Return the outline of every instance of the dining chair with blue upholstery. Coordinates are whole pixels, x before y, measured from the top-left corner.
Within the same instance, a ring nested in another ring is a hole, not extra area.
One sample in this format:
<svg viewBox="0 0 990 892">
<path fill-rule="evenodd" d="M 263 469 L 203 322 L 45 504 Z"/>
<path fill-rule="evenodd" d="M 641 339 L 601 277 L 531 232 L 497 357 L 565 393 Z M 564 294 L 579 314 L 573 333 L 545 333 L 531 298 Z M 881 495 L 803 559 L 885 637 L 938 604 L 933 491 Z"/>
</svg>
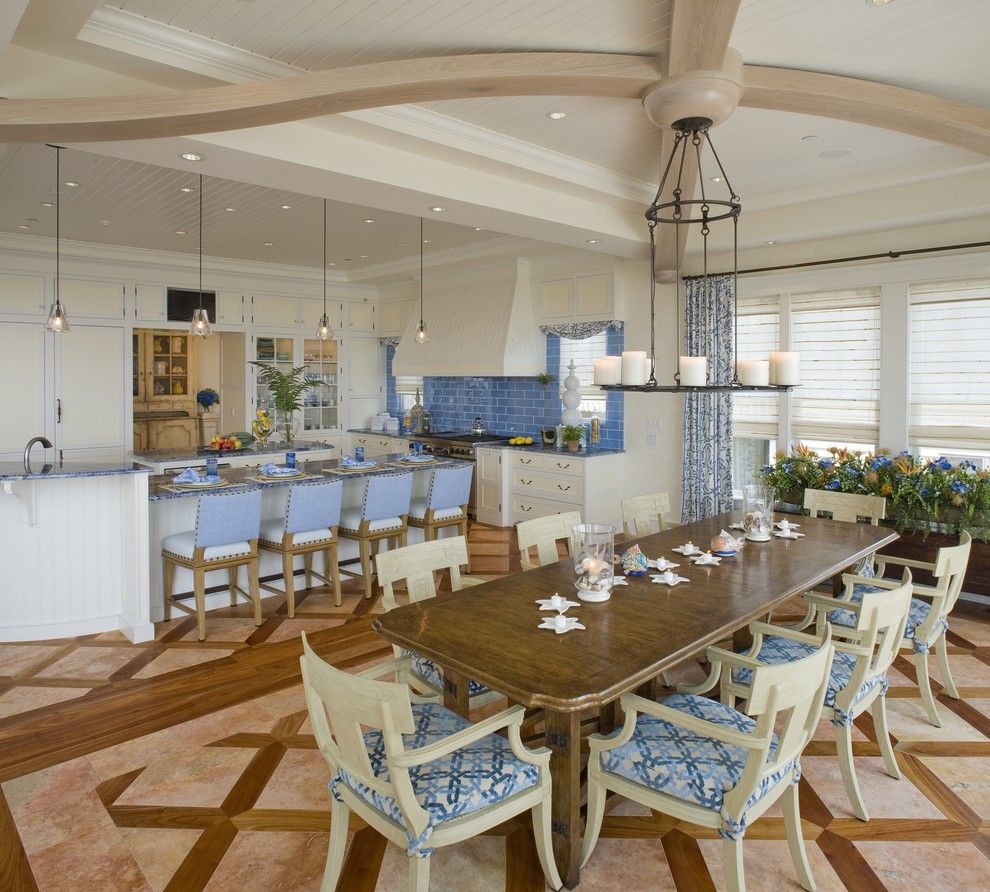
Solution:
<svg viewBox="0 0 990 892">
<path fill-rule="evenodd" d="M 350 811 L 408 854 L 410 891 L 428 892 L 431 853 L 437 848 L 472 838 L 531 810 L 537 853 L 547 882 L 556 891 L 562 884 L 552 853 L 550 814 L 551 796 L 550 749 L 526 749 L 519 736 L 525 710 L 519 704 L 474 724 L 436 702 L 421 702 L 405 684 L 380 680 L 410 668 L 408 656 L 354 675 L 332 667 L 315 654 L 303 632 L 303 653 L 300 659 L 306 703 L 317 744 L 330 769 L 332 798 L 329 850 L 321 889 L 330 892 L 338 885 L 347 842 Z"/>
<path fill-rule="evenodd" d="M 397 606 L 395 586 L 401 582 L 405 583 L 409 604 L 437 597 L 436 575 L 445 570 L 449 572 L 452 591 L 459 591 L 466 585 L 480 584 L 483 580 L 462 576 L 460 568 L 468 563 L 467 540 L 461 535 L 409 545 L 380 554 L 375 557 L 377 577 L 383 591 L 383 605 L 387 613 Z M 396 658 L 408 655 L 412 657 L 411 672 L 399 679 L 426 694 L 442 696 L 444 689 L 443 671 L 433 661 L 393 645 Z M 503 696 L 478 682 L 468 681 L 469 706 L 473 708 L 484 705 Z"/>
<path fill-rule="evenodd" d="M 743 657 L 716 649 L 713 674 L 717 678 L 719 669 L 726 667 L 730 672 L 722 675 L 721 696 L 723 704 L 734 705 L 737 698 L 746 699 L 750 696 L 753 659 L 761 664 L 778 665 L 801 658 L 819 647 L 823 637 L 830 635 L 835 652 L 820 718 L 831 722 L 835 730 L 837 753 L 844 785 L 854 813 L 862 821 L 869 819 L 856 776 L 852 747 L 852 724 L 857 717 L 869 710 L 887 773 L 895 779 L 901 776 L 887 728 L 885 697 L 888 688 L 887 673 L 898 651 L 907 619 L 912 584 L 910 571 L 906 570 L 903 581 L 882 580 L 857 603 L 849 603 L 850 624 L 846 627 L 830 624 L 827 618 L 834 612 L 835 599 L 827 595 L 809 595 L 817 611 L 816 635 L 760 623 L 751 624 L 753 644 Z M 847 592 L 863 579 L 847 573 L 843 578 Z"/>
<path fill-rule="evenodd" d="M 587 821 L 582 853 L 582 866 L 590 859 L 600 834 L 608 791 L 680 820 L 715 829 L 721 838 L 727 887 L 731 890 L 745 889 L 742 844 L 747 827 L 781 797 L 788 846 L 801 886 L 812 891 L 815 887 L 802 835 L 798 796 L 801 754 L 815 729 L 827 687 L 833 652 L 828 636 L 803 658 L 776 667 L 750 659 L 746 665 L 753 671 L 746 713 L 699 695 L 678 693 L 658 702 L 628 693 L 619 698 L 626 717 L 618 733 L 590 736 Z"/>
<path fill-rule="evenodd" d="M 941 723 L 928 672 L 928 657 L 931 647 L 935 648 L 941 674 L 942 685 L 947 696 L 959 700 L 959 694 L 951 674 L 945 637 L 949 626 L 948 617 L 959 597 L 967 570 L 972 540 L 971 534 L 963 531 L 958 545 L 940 548 L 933 563 L 879 554 L 875 557 L 877 577 L 883 577 L 888 564 L 928 572 L 935 580 L 934 586 L 915 582 L 903 640 L 899 646 L 913 653 L 918 685 L 922 701 L 931 724 L 940 728 Z M 855 618 L 855 613 L 845 608 L 836 609 L 836 600 L 818 601 L 819 605 L 831 607 L 827 620 L 835 625 L 850 626 Z M 842 600 L 857 603 L 862 601 L 864 594 L 875 589 L 878 584 L 877 579 L 865 579 L 843 594 Z"/>
<path fill-rule="evenodd" d="M 361 508 L 346 508 L 342 510 L 338 530 L 340 538 L 355 540 L 359 543 L 361 574 L 342 567 L 339 572 L 363 577 L 366 599 L 373 597 L 374 577 L 371 561 L 373 547 L 376 551 L 382 541 L 395 542 L 398 547 L 407 544 L 407 523 L 411 500 L 413 472 L 400 473 L 374 474 L 366 476 Z"/>
<path fill-rule="evenodd" d="M 426 498 L 412 498 L 408 520 L 409 525 L 423 529 L 425 541 L 436 539 L 437 530 L 448 527 L 457 527 L 461 536 L 467 536 L 468 518 L 468 507 L 474 471 L 472 462 L 433 469 Z"/>
<path fill-rule="evenodd" d="M 170 620 L 172 606 L 197 617 L 199 641 L 206 638 L 205 597 L 205 573 L 227 568 L 231 606 L 235 606 L 239 595 L 253 603 L 255 625 L 261 625 L 261 613 L 258 568 L 258 543 L 261 515 L 261 487 L 245 490 L 206 494 L 199 496 L 195 529 L 166 536 L 162 540 L 164 620 Z M 195 607 L 191 608 L 181 601 L 173 599 L 174 570 L 177 565 L 192 571 Z M 237 583 L 240 566 L 247 566 L 249 592 L 245 592 Z"/>
<path fill-rule="evenodd" d="M 267 591 L 286 595 L 288 617 L 293 619 L 295 611 L 294 558 L 302 555 L 307 590 L 311 588 L 314 575 L 326 584 L 333 586 L 336 606 L 340 606 L 342 601 L 338 563 L 338 542 L 337 529 L 340 518 L 343 480 L 321 480 L 293 484 L 289 491 L 287 506 L 284 517 L 261 522 L 259 548 L 280 554 L 282 559 L 284 590 L 264 582 L 260 586 Z M 313 557 L 316 552 L 324 553 L 324 575 L 313 570 Z"/>
</svg>

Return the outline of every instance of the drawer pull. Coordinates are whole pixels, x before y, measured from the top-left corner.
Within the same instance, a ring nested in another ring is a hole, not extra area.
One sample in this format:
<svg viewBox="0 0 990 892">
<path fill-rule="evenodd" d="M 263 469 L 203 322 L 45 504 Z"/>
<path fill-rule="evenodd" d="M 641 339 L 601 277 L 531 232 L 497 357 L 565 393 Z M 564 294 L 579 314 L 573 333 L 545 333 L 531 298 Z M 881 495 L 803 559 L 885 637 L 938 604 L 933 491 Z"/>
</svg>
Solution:
<svg viewBox="0 0 990 892">
<path fill-rule="evenodd" d="M 567 491 L 571 488 L 570 485 L 564 486 L 558 483 L 558 488 L 562 491 Z"/>
<path fill-rule="evenodd" d="M 522 459 L 521 457 L 520 462 L 521 464 L 525 464 L 527 465 L 531 463 L 532 463 L 532 459 Z"/>
<path fill-rule="evenodd" d="M 532 506 L 521 506 L 523 511 L 528 512 L 532 511 Z"/>
<path fill-rule="evenodd" d="M 569 463 L 565 464 L 561 464 L 560 462 L 556 462 L 556 464 L 557 468 L 562 469 L 567 469 L 571 466 L 570 465 Z"/>
<path fill-rule="evenodd" d="M 528 480 L 521 478 L 520 479 L 520 483 L 523 485 L 531 485 L 533 481 L 532 480 L 532 479 Z"/>
</svg>

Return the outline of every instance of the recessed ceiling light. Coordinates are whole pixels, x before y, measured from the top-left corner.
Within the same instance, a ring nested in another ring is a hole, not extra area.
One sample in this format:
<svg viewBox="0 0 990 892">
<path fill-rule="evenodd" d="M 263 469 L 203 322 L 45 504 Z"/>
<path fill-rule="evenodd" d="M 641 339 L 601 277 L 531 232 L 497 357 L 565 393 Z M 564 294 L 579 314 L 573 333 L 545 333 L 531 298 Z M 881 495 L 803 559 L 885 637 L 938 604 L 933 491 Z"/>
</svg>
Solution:
<svg viewBox="0 0 990 892">
<path fill-rule="evenodd" d="M 594 238 L 586 240 L 588 244 L 598 244 L 600 241 L 600 239 Z"/>
<path fill-rule="evenodd" d="M 428 239 L 424 239 L 422 243 L 425 245 L 426 244 L 430 244 L 431 242 L 432 241 Z"/>
<path fill-rule="evenodd" d="M 41 201 L 40 206 L 48 208 L 52 208 L 55 206 L 54 203 L 45 201 L 47 202 L 42 202 Z"/>
<path fill-rule="evenodd" d="M 191 187 L 182 187 L 181 186 L 180 191 L 184 193 L 191 193 L 195 190 Z"/>
<path fill-rule="evenodd" d="M 429 210 L 435 213 L 442 213 L 446 211 L 446 207 L 440 206 L 432 206 Z"/>
<path fill-rule="evenodd" d="M 827 159 L 834 159 L 846 157 L 851 154 L 851 150 L 845 149 L 833 149 L 829 150 L 826 150 L 819 153 L 819 157 Z"/>
<path fill-rule="evenodd" d="M 476 227 L 473 227 L 473 231 L 478 232 L 484 231 L 485 230 L 481 227 Z"/>
<path fill-rule="evenodd" d="M 112 222 L 108 219 L 104 219 L 99 221 L 101 226 L 110 226 Z"/>
<path fill-rule="evenodd" d="M 366 218 L 362 221 L 366 224 L 374 224 L 377 222 L 376 219 L 372 218 Z"/>
<path fill-rule="evenodd" d="M 176 230 L 175 233 L 177 235 L 186 235 L 186 231 L 184 230 Z"/>
<path fill-rule="evenodd" d="M 776 244 L 776 240 L 767 240 L 765 244 L 769 246 L 772 246 Z"/>
<path fill-rule="evenodd" d="M 69 188 L 74 188 L 79 186 L 79 182 L 75 181 L 65 181 L 63 185 Z"/>
<path fill-rule="evenodd" d="M 872 6 L 881 6 L 886 5 L 893 0 L 866 0 L 867 5 Z"/>
<path fill-rule="evenodd" d="M 819 137 L 814 134 L 809 134 L 802 137 L 801 140 L 803 142 L 812 142 L 816 141 Z"/>
<path fill-rule="evenodd" d="M 268 241 L 267 241 L 263 243 L 263 246 L 268 247 L 272 247 L 275 243 Z"/>
<path fill-rule="evenodd" d="M 292 209 L 293 206 L 290 204 L 283 204 L 279 206 L 282 208 L 280 209 L 287 210 Z"/>
<path fill-rule="evenodd" d="M 359 258 L 362 259 L 367 259 L 369 258 L 369 254 L 365 254 L 361 253 L 363 254 L 359 254 Z"/>
<path fill-rule="evenodd" d="M 198 162 L 204 160 L 204 156 L 201 154 L 193 152 L 184 152 L 186 153 L 181 153 L 180 157 L 184 160 L 192 162 Z"/>
<path fill-rule="evenodd" d="M 18 224 L 17 228 L 23 230 L 29 230 L 32 228 L 28 225 L 24 224 Z"/>
<path fill-rule="evenodd" d="M 720 183 L 723 181 L 723 177 L 719 176 L 712 176 L 714 177 L 710 177 L 710 182 L 716 183 Z"/>
<path fill-rule="evenodd" d="M 234 212 L 236 209 L 233 207 L 226 207 L 225 210 L 227 213 Z"/>
<path fill-rule="evenodd" d="M 567 117 L 567 113 L 563 111 L 551 111 L 545 116 L 552 120 L 561 120 Z"/>
<path fill-rule="evenodd" d="M 337 264 L 337 262 L 335 261 L 331 261 L 327 264 L 330 266 L 336 266 Z"/>
</svg>

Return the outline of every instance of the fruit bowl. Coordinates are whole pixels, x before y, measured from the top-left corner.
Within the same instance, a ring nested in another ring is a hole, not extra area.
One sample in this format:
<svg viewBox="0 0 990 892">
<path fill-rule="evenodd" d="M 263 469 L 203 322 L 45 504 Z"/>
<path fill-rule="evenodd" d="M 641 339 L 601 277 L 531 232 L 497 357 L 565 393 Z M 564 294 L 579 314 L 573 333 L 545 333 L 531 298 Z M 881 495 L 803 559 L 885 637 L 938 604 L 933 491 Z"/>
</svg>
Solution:
<svg viewBox="0 0 990 892">
<path fill-rule="evenodd" d="M 534 444 L 534 438 L 531 436 L 517 436 L 509 439 L 507 444 L 510 446 L 530 446 Z"/>
</svg>

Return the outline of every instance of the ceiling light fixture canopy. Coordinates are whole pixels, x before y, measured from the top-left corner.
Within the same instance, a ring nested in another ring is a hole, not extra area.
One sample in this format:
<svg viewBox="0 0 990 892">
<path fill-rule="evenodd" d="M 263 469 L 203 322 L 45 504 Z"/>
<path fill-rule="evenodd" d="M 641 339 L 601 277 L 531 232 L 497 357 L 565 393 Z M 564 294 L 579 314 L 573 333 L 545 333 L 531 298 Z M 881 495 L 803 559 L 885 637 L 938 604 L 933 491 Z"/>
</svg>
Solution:
<svg viewBox="0 0 990 892">
<path fill-rule="evenodd" d="M 317 326 L 315 337 L 319 340 L 327 341 L 333 338 L 333 332 L 329 320 L 327 312 L 327 199 L 324 197 L 323 204 L 323 312 Z"/>
<path fill-rule="evenodd" d="M 424 263 L 424 250 L 423 245 L 427 243 L 423 240 L 423 219 L 421 216 L 420 221 L 420 275 L 419 279 L 420 291 L 420 318 L 418 327 L 415 336 L 415 340 L 417 344 L 424 344 L 429 340 L 426 329 L 424 318 L 424 281 L 423 277 Z"/>
<path fill-rule="evenodd" d="M 672 122 L 675 135 L 673 147 L 666 161 L 656 194 L 646 213 L 650 242 L 650 336 L 649 375 L 645 383 L 641 379 L 615 384 L 599 384 L 605 390 L 666 393 L 744 391 L 756 390 L 787 391 L 791 386 L 742 384 L 738 375 L 738 364 L 731 384 L 708 385 L 706 375 L 706 357 L 678 357 L 672 385 L 659 385 L 656 376 L 656 229 L 658 225 L 674 226 L 676 266 L 676 320 L 678 355 L 682 344 L 681 327 L 681 301 L 683 284 L 680 265 L 682 245 L 687 236 L 682 234 L 682 227 L 700 224 L 703 247 L 703 263 L 702 286 L 706 296 L 710 294 L 708 263 L 708 239 L 712 224 L 731 219 L 733 230 L 734 323 L 735 329 L 734 357 L 738 358 L 738 221 L 741 214 L 741 200 L 733 188 L 709 136 L 712 119 L 707 117 L 689 117 Z M 685 168 L 688 152 L 695 156 L 701 191 L 700 199 L 683 198 Z M 708 181 L 723 183 L 728 196 L 720 198 L 706 192 L 703 159 L 703 149 L 709 150 L 719 173 Z M 670 175 L 676 168 L 676 178 L 670 191 L 671 201 L 664 200 Z M 689 369 L 691 373 L 682 382 L 682 373 Z"/>
<path fill-rule="evenodd" d="M 199 247 L 198 256 L 199 278 L 199 305 L 193 314 L 190 326 L 190 332 L 191 336 L 206 337 L 212 334 L 212 330 L 208 315 L 203 305 L 203 175 L 199 174 Z"/>
<path fill-rule="evenodd" d="M 60 299 L 60 212 L 61 198 L 59 189 L 60 177 L 60 146 L 48 146 L 56 150 L 56 175 L 55 210 L 56 214 L 55 235 L 55 266 L 54 289 L 54 301 L 51 306 L 45 325 L 45 330 L 56 333 L 68 333 L 70 329 L 66 308 Z"/>
</svg>

